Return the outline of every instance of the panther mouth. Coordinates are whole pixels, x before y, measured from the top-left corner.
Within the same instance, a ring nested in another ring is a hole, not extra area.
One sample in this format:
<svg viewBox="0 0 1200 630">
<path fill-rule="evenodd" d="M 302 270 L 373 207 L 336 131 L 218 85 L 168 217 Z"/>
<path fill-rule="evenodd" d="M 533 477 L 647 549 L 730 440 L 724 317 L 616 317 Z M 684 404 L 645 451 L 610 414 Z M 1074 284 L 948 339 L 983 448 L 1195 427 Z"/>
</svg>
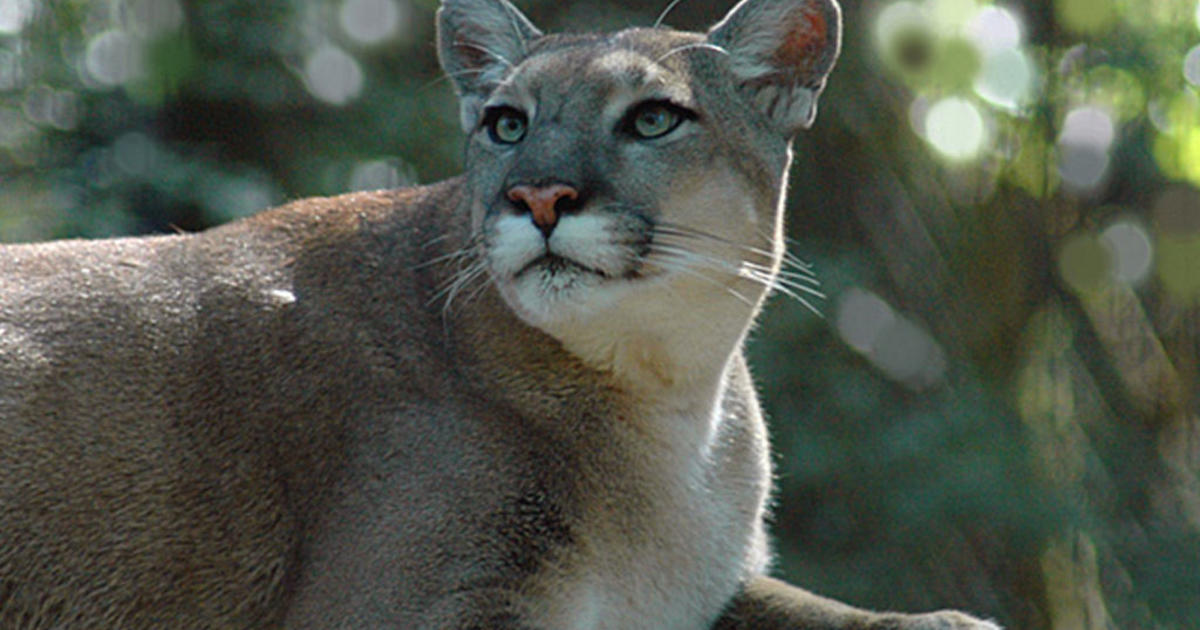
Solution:
<svg viewBox="0 0 1200 630">
<path fill-rule="evenodd" d="M 514 274 L 513 278 L 520 278 L 530 273 L 541 273 L 551 276 L 567 273 L 584 273 L 593 275 L 606 279 L 610 278 L 609 274 L 600 269 L 588 266 L 566 257 L 548 252 L 532 260 Z"/>
</svg>

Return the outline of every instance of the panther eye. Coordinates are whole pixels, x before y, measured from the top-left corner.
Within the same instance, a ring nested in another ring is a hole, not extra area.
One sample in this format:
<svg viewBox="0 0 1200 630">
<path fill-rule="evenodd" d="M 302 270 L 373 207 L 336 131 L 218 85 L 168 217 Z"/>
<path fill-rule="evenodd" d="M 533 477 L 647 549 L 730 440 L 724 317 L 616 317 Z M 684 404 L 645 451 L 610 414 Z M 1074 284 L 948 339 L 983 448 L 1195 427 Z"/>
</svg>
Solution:
<svg viewBox="0 0 1200 630">
<path fill-rule="evenodd" d="M 506 106 L 497 106 L 486 109 L 483 125 L 487 128 L 490 138 L 495 142 L 501 144 L 514 144 L 520 142 L 526 133 L 527 121 L 525 114 L 514 108 Z"/>
<path fill-rule="evenodd" d="M 627 115 L 623 126 L 627 132 L 641 139 L 651 139 L 664 136 L 675 130 L 686 119 L 695 118 L 694 114 L 690 111 L 666 101 L 649 101 L 635 106 Z"/>
</svg>

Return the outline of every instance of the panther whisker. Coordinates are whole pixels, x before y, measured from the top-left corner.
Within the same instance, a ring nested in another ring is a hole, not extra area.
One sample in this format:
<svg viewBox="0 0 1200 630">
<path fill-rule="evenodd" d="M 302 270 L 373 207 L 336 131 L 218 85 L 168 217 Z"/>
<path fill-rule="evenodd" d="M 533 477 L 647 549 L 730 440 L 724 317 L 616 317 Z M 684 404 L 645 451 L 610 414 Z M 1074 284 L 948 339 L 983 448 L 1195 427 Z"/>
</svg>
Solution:
<svg viewBox="0 0 1200 630">
<path fill-rule="evenodd" d="M 651 250 L 668 254 L 673 255 L 681 259 L 691 262 L 703 263 L 705 267 L 712 269 L 726 272 L 736 274 L 738 269 L 737 266 L 726 261 L 698 252 L 675 245 L 659 242 L 651 245 Z"/>
<path fill-rule="evenodd" d="M 439 264 L 462 259 L 475 254 L 475 245 L 472 244 L 446 254 L 441 255 L 417 264 L 410 267 L 411 270 L 418 270 Z"/>
<path fill-rule="evenodd" d="M 770 290 L 779 292 L 797 301 L 819 317 L 824 318 L 824 314 L 800 293 L 807 293 L 823 300 L 826 296 L 822 293 L 808 287 L 798 286 L 782 281 L 779 277 L 768 275 L 754 269 L 743 267 L 739 276 L 758 283 Z"/>
<path fill-rule="evenodd" d="M 440 242 L 442 242 L 450 238 L 454 234 L 447 232 L 430 238 L 421 244 L 421 248 L 424 249 L 429 247 Z"/>
<path fill-rule="evenodd" d="M 791 246 L 798 245 L 798 242 L 785 236 L 784 241 L 784 256 L 785 262 L 793 266 L 811 273 L 813 272 L 814 264 L 803 260 L 791 253 Z"/>
<path fill-rule="evenodd" d="M 449 313 L 455 299 L 461 292 L 465 288 L 480 278 L 487 276 L 487 267 L 485 261 L 478 260 L 453 275 L 443 288 L 433 295 L 429 303 L 433 303 L 444 296 L 445 300 L 442 309 L 443 315 Z"/>
<path fill-rule="evenodd" d="M 757 271 L 768 274 L 777 275 L 782 278 L 786 278 L 789 282 L 802 283 L 816 287 L 820 287 L 820 280 L 809 272 L 801 271 L 799 272 L 790 270 L 785 267 L 775 270 L 767 266 L 745 261 L 743 265 L 753 265 Z"/>
<path fill-rule="evenodd" d="M 815 266 L 813 263 L 807 262 L 799 258 L 785 249 L 784 252 L 784 262 L 812 275 Z"/>
<path fill-rule="evenodd" d="M 660 28 L 663 22 L 669 14 L 682 0 L 672 0 L 659 15 L 653 24 L 652 28 Z"/>
<path fill-rule="evenodd" d="M 673 256 L 682 262 L 697 263 L 714 270 L 726 272 L 756 283 L 771 291 L 776 291 L 794 299 L 819 316 L 824 317 L 820 310 L 811 303 L 805 295 L 826 300 L 826 295 L 817 289 L 786 276 L 781 276 L 772 272 L 770 268 L 753 262 L 744 260 L 735 264 L 683 248 L 663 243 L 655 243 L 652 249 L 657 252 Z"/>
<path fill-rule="evenodd" d="M 665 59 L 675 54 L 689 50 L 696 49 L 704 49 L 713 50 L 722 54 L 728 55 L 730 54 L 727 50 L 716 45 L 706 42 L 698 42 L 677 47 L 671 50 L 654 60 L 656 64 L 661 62 Z"/>
<path fill-rule="evenodd" d="M 468 294 L 462 299 L 461 304 L 465 306 L 469 304 L 480 297 L 484 291 L 488 288 L 490 284 L 487 280 L 489 274 L 485 273 L 484 275 L 485 281 L 477 283 L 477 286 Z M 487 271 L 485 267 L 484 271 Z"/>
<path fill-rule="evenodd" d="M 817 288 L 808 285 L 802 284 L 781 276 L 776 276 L 774 281 L 782 286 L 786 286 L 794 290 L 814 297 L 820 299 L 827 299 L 828 296 L 822 291 Z"/>
<path fill-rule="evenodd" d="M 659 234 L 704 240 L 758 255 L 770 259 L 776 258 L 776 254 L 768 250 L 737 242 L 730 239 L 676 223 L 658 221 L 655 226 L 655 233 Z"/>
<path fill-rule="evenodd" d="M 481 250 L 482 238 L 474 235 L 464 246 L 413 266 L 412 270 L 416 270 L 440 264 L 457 264 L 457 269 L 439 285 L 438 289 L 426 303 L 432 305 L 444 297 L 443 313 L 448 312 L 456 296 L 465 288 L 487 271 L 487 265 Z M 431 243 L 442 239 L 444 237 L 435 237 Z"/>
<path fill-rule="evenodd" d="M 675 236 L 700 240 L 706 240 L 737 249 L 770 259 L 775 257 L 774 253 L 764 249 L 735 242 L 729 239 L 682 225 L 668 222 L 661 222 L 656 227 L 656 233 L 668 236 Z M 777 273 L 795 280 L 806 282 L 815 286 L 820 286 L 820 282 L 813 270 L 814 265 L 804 261 L 784 249 L 782 253 L 781 268 Z M 769 271 L 768 267 L 763 266 L 763 271 Z"/>
<path fill-rule="evenodd" d="M 783 269 L 778 272 L 778 276 L 786 279 L 790 282 L 810 287 L 815 290 L 819 289 L 822 285 L 821 281 L 817 278 L 813 276 L 800 274 Z"/>
<path fill-rule="evenodd" d="M 677 253 L 669 251 L 658 250 L 654 252 L 659 255 L 654 262 L 664 269 L 684 274 L 707 282 L 722 289 L 735 298 L 752 308 L 754 304 L 750 299 L 729 286 L 709 276 L 702 273 L 691 265 L 692 260 L 683 256 L 691 252 L 683 252 Z"/>
</svg>

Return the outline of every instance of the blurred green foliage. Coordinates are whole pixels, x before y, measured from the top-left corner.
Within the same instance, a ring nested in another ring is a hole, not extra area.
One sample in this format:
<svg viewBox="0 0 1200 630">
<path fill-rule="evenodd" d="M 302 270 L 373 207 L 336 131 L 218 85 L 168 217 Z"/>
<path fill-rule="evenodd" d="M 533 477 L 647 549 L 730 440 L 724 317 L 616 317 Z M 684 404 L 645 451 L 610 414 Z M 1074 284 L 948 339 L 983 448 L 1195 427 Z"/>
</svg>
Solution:
<svg viewBox="0 0 1200 630">
<path fill-rule="evenodd" d="M 797 139 L 789 218 L 793 253 L 814 263 L 829 295 L 822 320 L 788 299 L 773 302 L 753 337 L 751 353 L 778 449 L 779 495 L 774 517 L 782 575 L 824 593 L 878 608 L 966 607 L 1016 628 L 1095 629 L 1196 628 L 1200 610 L 1200 6 L 1195 0 L 844 0 L 846 46 L 813 131 Z M 462 148 L 455 104 L 434 59 L 432 0 L 0 0 L 0 241 L 203 229 L 296 197 L 434 181 L 456 173 Z M 667 1 L 524 0 L 520 7 L 546 29 L 601 30 L 653 23 Z M 704 29 L 725 13 L 731 0 L 683 0 L 665 20 L 678 28 Z"/>
</svg>

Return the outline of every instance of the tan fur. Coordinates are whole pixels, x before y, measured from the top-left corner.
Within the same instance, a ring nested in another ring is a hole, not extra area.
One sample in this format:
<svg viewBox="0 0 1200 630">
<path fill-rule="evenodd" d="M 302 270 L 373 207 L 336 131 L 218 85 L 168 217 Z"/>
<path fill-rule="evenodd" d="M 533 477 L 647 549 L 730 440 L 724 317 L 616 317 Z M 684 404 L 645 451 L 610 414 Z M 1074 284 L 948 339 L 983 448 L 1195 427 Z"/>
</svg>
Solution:
<svg viewBox="0 0 1200 630">
<path fill-rule="evenodd" d="M 781 261 L 783 200 L 792 134 L 808 125 L 840 44 L 839 13 L 832 0 L 745 0 L 708 35 L 638 28 L 610 35 L 543 35 L 504 0 L 445 0 L 439 16 L 439 52 L 459 91 L 468 146 L 466 175 L 427 187 L 304 200 L 201 234 L 0 247 L 0 628 L 392 628 L 566 630 L 749 628 L 995 629 L 960 613 L 875 614 L 832 602 L 764 577 L 770 559 L 763 521 L 771 481 L 766 434 L 741 346 Z M 669 133 L 650 139 L 633 135 L 631 117 L 647 102 L 668 102 L 688 113 Z M 572 190 L 567 205 L 538 207 L 536 224 L 507 191 L 550 185 Z M 518 112 L 527 124 L 517 141 L 498 141 L 487 128 L 497 111 Z"/>
</svg>

